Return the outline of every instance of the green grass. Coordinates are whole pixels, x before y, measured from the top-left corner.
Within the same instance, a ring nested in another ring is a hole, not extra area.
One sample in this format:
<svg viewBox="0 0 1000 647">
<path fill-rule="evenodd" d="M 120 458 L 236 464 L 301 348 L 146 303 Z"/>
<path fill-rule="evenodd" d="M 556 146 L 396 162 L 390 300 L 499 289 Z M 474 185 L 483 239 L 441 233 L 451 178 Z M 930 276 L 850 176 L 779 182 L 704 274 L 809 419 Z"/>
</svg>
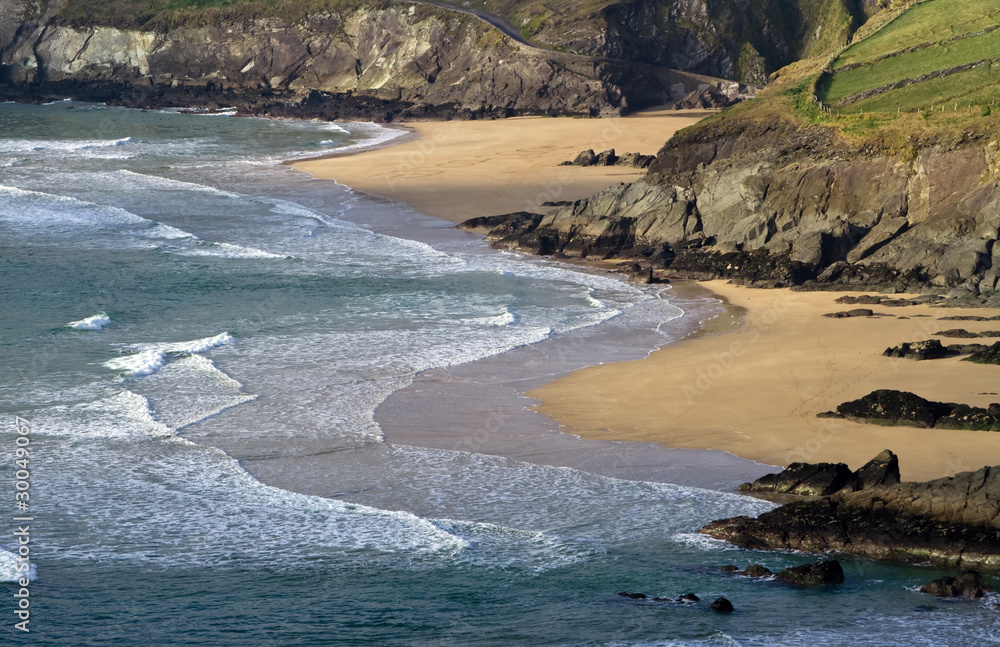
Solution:
<svg viewBox="0 0 1000 647">
<path fill-rule="evenodd" d="M 995 64 L 901 88 L 852 105 L 842 110 L 852 112 L 863 111 L 867 113 L 877 111 L 889 112 L 922 110 L 933 106 L 940 110 L 943 105 L 946 112 L 955 110 L 956 102 L 960 110 L 970 110 L 970 114 L 979 114 L 978 106 L 991 105 L 1000 98 L 1000 64 Z"/>
<path fill-rule="evenodd" d="M 937 45 L 880 61 L 876 63 L 835 74 L 826 90 L 824 99 L 827 103 L 834 104 L 844 98 L 866 90 L 883 86 L 904 78 L 914 79 L 921 75 L 985 59 L 994 60 L 1000 58 L 1000 30 L 979 36 L 954 41 L 944 45 Z"/>
<path fill-rule="evenodd" d="M 956 36 L 975 32 L 1000 23 L 1000 4 L 995 0 L 932 0 L 913 7 L 872 36 L 856 44 L 840 55 L 834 64 L 834 69 L 853 63 L 870 62 L 879 57 L 916 45 L 928 42 L 940 42 Z"/>
</svg>

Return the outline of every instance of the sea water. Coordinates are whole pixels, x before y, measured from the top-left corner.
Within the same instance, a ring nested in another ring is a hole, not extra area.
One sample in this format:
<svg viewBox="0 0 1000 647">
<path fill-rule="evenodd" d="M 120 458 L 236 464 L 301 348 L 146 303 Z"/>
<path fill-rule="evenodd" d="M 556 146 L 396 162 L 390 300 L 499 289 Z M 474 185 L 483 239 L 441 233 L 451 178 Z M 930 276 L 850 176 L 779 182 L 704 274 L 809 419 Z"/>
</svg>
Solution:
<svg viewBox="0 0 1000 647">
<path fill-rule="evenodd" d="M 280 161 L 387 142 L 401 132 L 373 125 L 271 120 L 173 110 L 139 111 L 66 101 L 44 106 L 0 105 L 0 403 L 0 463 L 7 474 L 0 497 L 0 645 L 975 645 L 996 643 L 1000 635 L 994 601 L 935 602 L 914 589 L 942 571 L 845 559 L 846 584 L 832 589 L 804 590 L 718 573 L 721 564 L 761 562 L 773 570 L 815 559 L 802 554 L 745 552 L 696 534 L 698 527 L 716 518 L 764 512 L 770 504 L 732 493 L 733 484 L 768 470 L 728 455 L 574 439 L 526 408 L 525 390 L 576 366 L 635 357 L 684 336 L 720 311 L 716 301 L 627 284 L 612 276 L 489 250 L 479 238 L 396 205 L 294 171 Z M 30 634 L 17 630 L 15 575 L 18 515 L 31 515 Z M 15 415 L 26 421 L 30 443 L 30 503 L 15 510 Z M 621 590 L 669 598 L 694 591 L 702 604 L 625 600 Z M 712 614 L 706 604 L 720 595 L 733 601 L 735 614 Z"/>
</svg>

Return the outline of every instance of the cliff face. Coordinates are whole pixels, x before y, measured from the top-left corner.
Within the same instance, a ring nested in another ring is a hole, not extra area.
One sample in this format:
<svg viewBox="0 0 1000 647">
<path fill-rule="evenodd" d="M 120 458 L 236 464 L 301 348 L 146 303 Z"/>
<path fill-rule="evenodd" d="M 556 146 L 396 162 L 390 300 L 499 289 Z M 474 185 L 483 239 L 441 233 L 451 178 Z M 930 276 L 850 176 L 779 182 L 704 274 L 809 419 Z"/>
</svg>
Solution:
<svg viewBox="0 0 1000 647">
<path fill-rule="evenodd" d="M 73 27 L 58 19 L 57 7 L 45 11 L 26 0 L 0 0 L 0 82 L 4 96 L 22 98 L 57 95 L 155 105 L 219 102 L 251 109 L 294 106 L 323 116 L 366 116 L 478 114 L 496 116 L 524 113 L 614 114 L 670 99 L 670 86 L 679 80 L 668 71 L 639 65 L 631 66 L 521 46 L 474 17 L 426 5 L 403 5 L 312 15 L 292 25 L 276 19 L 255 19 L 241 25 L 182 27 L 160 32 L 119 29 L 107 26 Z M 683 89 L 694 89 L 698 80 L 680 78 Z"/>
<path fill-rule="evenodd" d="M 798 126 L 776 121 L 728 121 L 674 137 L 659 153 L 647 176 L 634 184 L 614 186 L 597 195 L 532 220 L 472 221 L 470 225 L 488 230 L 495 245 L 531 252 L 634 258 L 652 266 L 699 275 L 741 278 L 766 284 L 794 284 L 820 281 L 862 286 L 948 287 L 976 293 L 995 290 L 1000 266 L 1000 247 L 995 247 L 1000 222 L 1000 142 L 981 138 L 955 146 L 931 146 L 911 155 L 878 154 L 849 146 L 829 128 Z"/>
</svg>

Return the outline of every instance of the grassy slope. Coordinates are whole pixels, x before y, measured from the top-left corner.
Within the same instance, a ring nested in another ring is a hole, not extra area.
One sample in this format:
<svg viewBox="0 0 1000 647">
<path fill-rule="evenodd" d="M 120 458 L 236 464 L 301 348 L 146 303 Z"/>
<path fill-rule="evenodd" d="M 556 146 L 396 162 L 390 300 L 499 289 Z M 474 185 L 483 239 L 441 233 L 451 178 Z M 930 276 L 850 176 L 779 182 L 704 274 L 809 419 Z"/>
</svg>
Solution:
<svg viewBox="0 0 1000 647">
<path fill-rule="evenodd" d="M 745 120 L 790 120 L 803 126 L 825 126 L 835 128 L 849 142 L 871 152 L 912 155 L 921 147 L 934 144 L 955 145 L 979 134 L 994 137 L 1000 128 L 1000 105 L 989 111 L 993 100 L 1000 97 L 1000 66 L 986 67 L 906 87 L 845 108 L 826 113 L 813 99 L 817 86 L 830 62 L 829 57 L 816 57 L 799 61 L 779 71 L 759 98 L 738 105 L 697 126 Z M 995 4 L 995 0 L 931 0 L 920 6 L 924 11 L 917 21 L 897 19 L 849 48 L 837 58 L 836 67 L 842 67 L 844 59 L 854 62 L 870 61 L 887 53 L 928 42 L 928 34 L 946 34 L 949 39 L 973 24 L 975 32 L 993 23 L 985 22 L 981 11 L 973 22 L 964 9 L 969 1 Z M 872 75 L 867 87 L 877 87 L 900 77 L 882 74 L 883 67 L 859 67 L 859 74 L 866 70 Z M 926 109 L 896 112 L 899 102 L 908 102 L 916 107 L 935 105 L 937 110 Z M 865 85 L 861 77 L 848 76 L 844 78 L 861 86 Z M 955 96 L 960 92 L 963 98 L 955 111 Z M 988 35 L 1000 42 L 999 30 Z M 985 57 L 980 48 L 973 60 Z M 940 110 L 946 98 L 951 101 L 945 110 Z M 933 25 L 928 16 L 944 21 Z M 914 66 L 927 59 L 914 57 Z M 896 67 L 897 75 L 911 70 Z M 884 61 L 898 66 L 896 58 Z M 914 56 L 928 50 L 916 50 Z M 882 105 L 881 112 L 872 107 Z M 938 68 L 948 67 L 952 60 Z"/>
<path fill-rule="evenodd" d="M 986 59 L 993 61 L 1000 59 L 1000 30 L 974 36 L 976 32 L 1000 25 L 1000 5 L 994 0 L 930 0 L 908 10 L 877 32 L 846 50 L 832 62 L 835 71 L 850 65 L 862 65 L 824 78 L 817 89 L 823 101 L 835 107 L 844 98 L 906 78 L 914 79 L 922 75 Z M 992 66 L 970 70 L 946 77 L 922 82 L 839 107 L 842 112 L 895 112 L 918 111 L 946 105 L 954 112 L 958 106 L 974 112 L 992 104 L 1000 97 L 1000 63 L 994 62 Z M 900 53 L 913 46 L 924 46 L 913 51 Z"/>
</svg>

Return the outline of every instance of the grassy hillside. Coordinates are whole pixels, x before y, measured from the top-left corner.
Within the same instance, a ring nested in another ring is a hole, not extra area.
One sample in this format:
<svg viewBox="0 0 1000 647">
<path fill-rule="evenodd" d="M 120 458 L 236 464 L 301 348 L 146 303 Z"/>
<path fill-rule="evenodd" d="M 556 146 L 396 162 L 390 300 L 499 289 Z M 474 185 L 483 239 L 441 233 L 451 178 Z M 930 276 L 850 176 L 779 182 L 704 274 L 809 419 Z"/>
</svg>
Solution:
<svg viewBox="0 0 1000 647">
<path fill-rule="evenodd" d="M 1000 127 L 1000 63 L 994 62 L 956 73 L 922 80 L 845 105 L 836 103 L 851 95 L 983 59 L 1000 58 L 1000 26 L 1000 4 L 993 0 L 929 0 L 901 11 L 895 19 L 879 21 L 860 31 L 856 42 L 831 60 L 829 55 L 803 59 L 777 72 L 759 98 L 738 105 L 709 120 L 715 124 L 745 120 L 790 120 L 803 125 L 827 126 L 837 129 L 846 140 L 866 151 L 912 155 L 921 147 L 934 144 L 956 145 L 977 137 L 995 137 Z"/>
<path fill-rule="evenodd" d="M 882 112 L 972 109 L 991 108 L 1000 96 L 1000 4 L 993 0 L 928 0 L 910 8 L 876 32 L 845 50 L 831 62 L 831 71 L 819 82 L 817 94 L 822 101 L 841 113 Z"/>
</svg>

